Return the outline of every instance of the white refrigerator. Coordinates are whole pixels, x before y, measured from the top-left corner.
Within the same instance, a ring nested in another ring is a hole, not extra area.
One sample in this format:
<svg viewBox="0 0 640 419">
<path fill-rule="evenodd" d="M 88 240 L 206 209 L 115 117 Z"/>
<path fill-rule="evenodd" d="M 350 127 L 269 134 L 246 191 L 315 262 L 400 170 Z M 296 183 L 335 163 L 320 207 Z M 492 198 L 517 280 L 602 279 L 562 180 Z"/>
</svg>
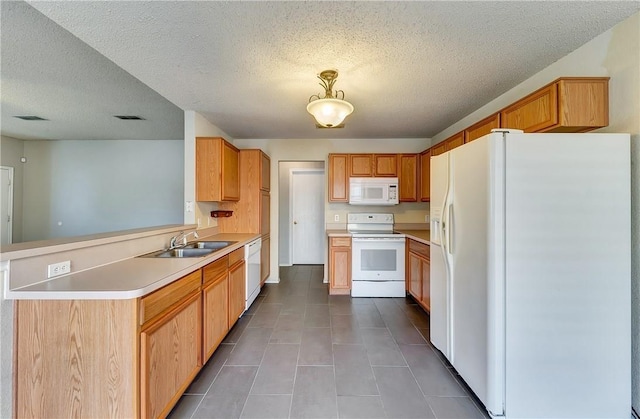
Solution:
<svg viewBox="0 0 640 419">
<path fill-rule="evenodd" d="M 630 138 L 628 134 L 524 134 L 514 131 L 493 133 L 431 159 L 431 225 L 431 341 L 446 357 L 495 418 L 629 418 L 631 410 L 630 181 Z"/>
</svg>

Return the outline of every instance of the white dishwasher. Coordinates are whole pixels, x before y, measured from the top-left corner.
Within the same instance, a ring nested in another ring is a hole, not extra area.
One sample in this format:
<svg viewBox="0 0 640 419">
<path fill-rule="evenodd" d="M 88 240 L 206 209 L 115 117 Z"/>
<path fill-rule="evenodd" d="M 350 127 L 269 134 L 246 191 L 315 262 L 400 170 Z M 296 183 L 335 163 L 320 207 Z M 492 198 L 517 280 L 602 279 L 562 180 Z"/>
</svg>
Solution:
<svg viewBox="0 0 640 419">
<path fill-rule="evenodd" d="M 261 238 L 259 238 L 245 245 L 245 266 L 246 288 L 246 295 L 245 310 L 249 309 L 249 308 L 256 298 L 260 291 L 260 273 L 261 269 L 260 265 L 261 255 Z"/>
</svg>

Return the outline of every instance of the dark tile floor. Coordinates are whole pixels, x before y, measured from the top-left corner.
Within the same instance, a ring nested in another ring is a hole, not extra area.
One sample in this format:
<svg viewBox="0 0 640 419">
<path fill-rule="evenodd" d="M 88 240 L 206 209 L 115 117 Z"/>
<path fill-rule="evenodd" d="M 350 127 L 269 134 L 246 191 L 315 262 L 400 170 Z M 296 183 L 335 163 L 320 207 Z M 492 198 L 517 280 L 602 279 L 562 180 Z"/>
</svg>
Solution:
<svg viewBox="0 0 640 419">
<path fill-rule="evenodd" d="M 240 319 L 185 393 L 171 413 L 171 418 L 366 418 L 488 418 L 457 375 L 429 343 L 429 316 L 409 298 L 351 298 L 347 296 L 329 296 L 326 284 L 322 283 L 323 265 L 297 265 L 280 270 L 280 284 L 266 284 L 257 300 Z"/>
</svg>

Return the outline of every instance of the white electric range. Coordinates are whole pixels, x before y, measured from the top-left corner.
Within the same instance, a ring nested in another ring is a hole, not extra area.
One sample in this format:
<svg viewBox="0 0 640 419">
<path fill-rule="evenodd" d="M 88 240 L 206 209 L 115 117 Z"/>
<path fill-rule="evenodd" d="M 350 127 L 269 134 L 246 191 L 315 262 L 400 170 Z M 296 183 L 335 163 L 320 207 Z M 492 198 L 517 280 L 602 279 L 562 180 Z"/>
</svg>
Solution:
<svg viewBox="0 0 640 419">
<path fill-rule="evenodd" d="M 349 213 L 347 229 L 352 234 L 352 297 L 402 297 L 406 296 L 405 285 L 405 235 L 393 232 L 394 219 L 393 214 L 383 213 Z"/>
</svg>

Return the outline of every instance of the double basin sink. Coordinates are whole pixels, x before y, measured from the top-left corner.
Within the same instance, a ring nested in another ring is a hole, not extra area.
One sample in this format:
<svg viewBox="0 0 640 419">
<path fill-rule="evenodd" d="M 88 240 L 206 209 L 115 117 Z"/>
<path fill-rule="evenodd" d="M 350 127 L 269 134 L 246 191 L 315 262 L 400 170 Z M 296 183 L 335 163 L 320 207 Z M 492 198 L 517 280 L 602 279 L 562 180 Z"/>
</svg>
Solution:
<svg viewBox="0 0 640 419">
<path fill-rule="evenodd" d="M 188 243 L 186 246 L 179 248 L 167 250 L 161 250 L 140 256 L 140 257 L 151 258 L 192 258 L 203 257 L 236 243 L 236 241 L 197 241 L 199 242 Z"/>
</svg>

